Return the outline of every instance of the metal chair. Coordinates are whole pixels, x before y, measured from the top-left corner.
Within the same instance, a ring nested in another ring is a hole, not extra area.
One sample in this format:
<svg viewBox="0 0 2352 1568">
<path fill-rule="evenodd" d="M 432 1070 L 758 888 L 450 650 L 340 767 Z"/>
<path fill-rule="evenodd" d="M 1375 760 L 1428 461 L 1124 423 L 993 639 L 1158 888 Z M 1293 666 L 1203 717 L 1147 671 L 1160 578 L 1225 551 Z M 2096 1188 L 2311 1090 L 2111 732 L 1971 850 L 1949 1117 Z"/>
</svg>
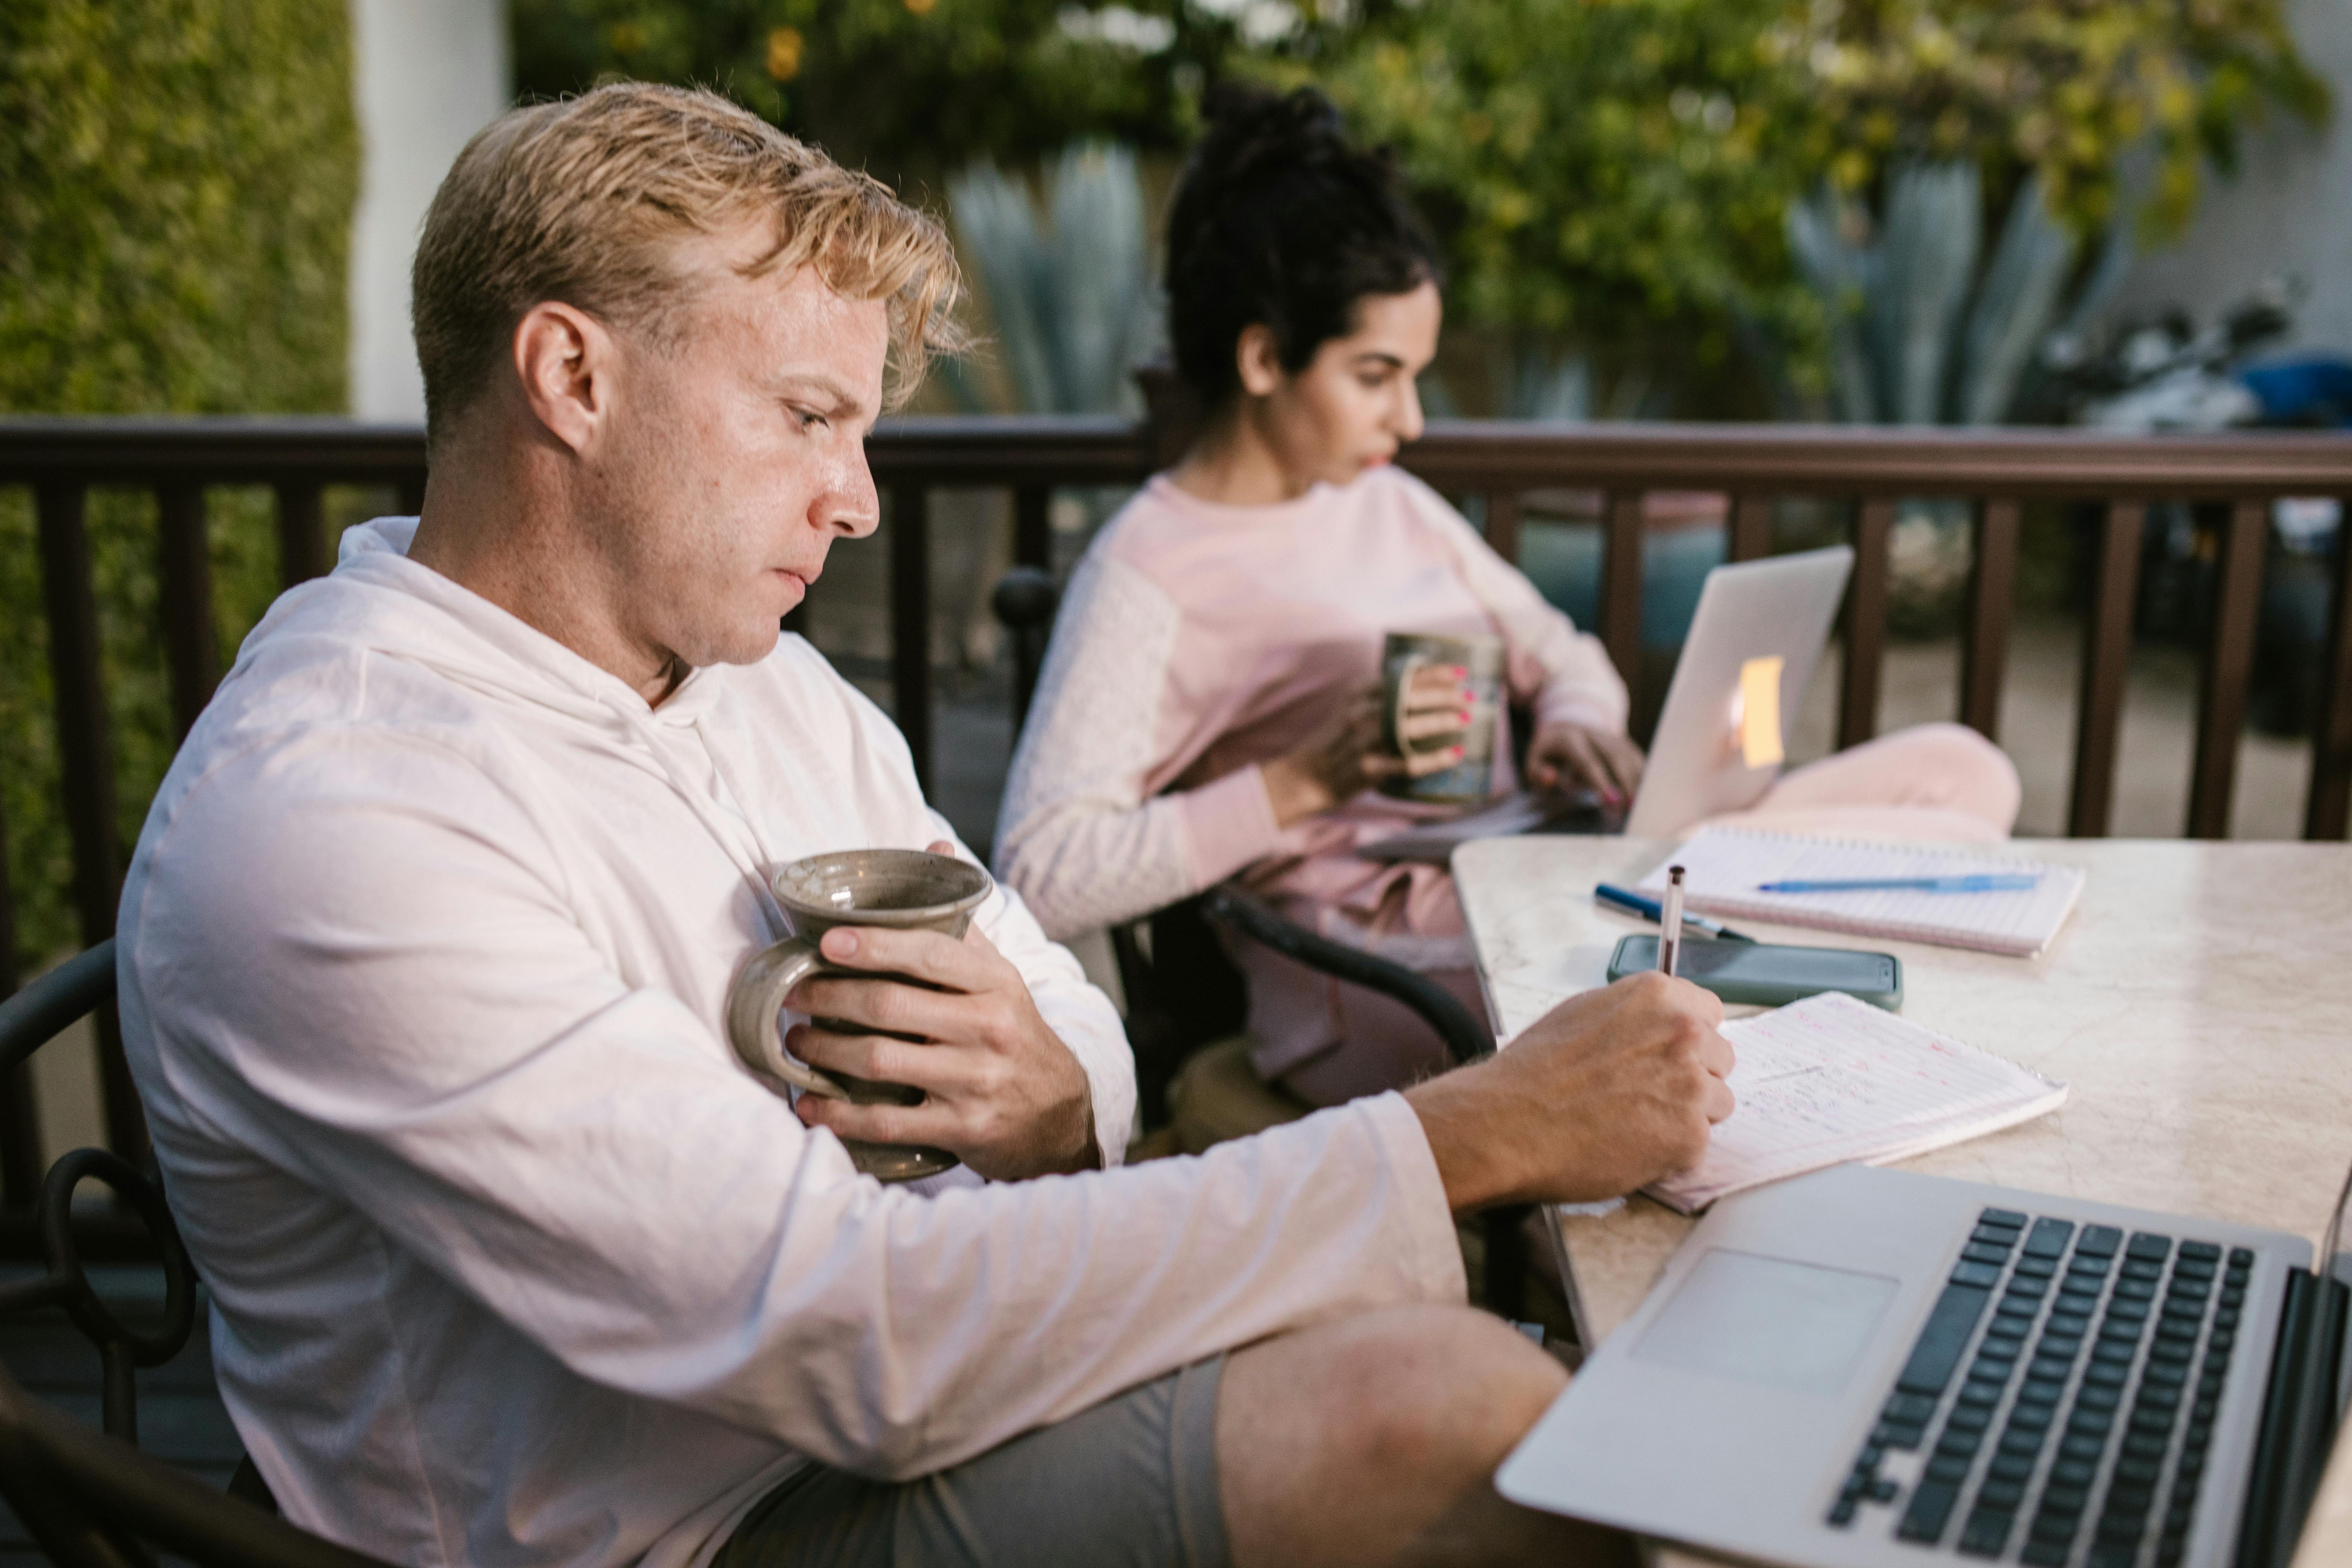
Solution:
<svg viewBox="0 0 2352 1568">
<path fill-rule="evenodd" d="M 1439 1035 L 1454 1066 L 1464 1066 L 1495 1053 L 1495 1037 L 1454 994 L 1423 974 L 1307 930 L 1230 889 L 1218 889 L 1205 899 L 1204 910 L 1211 920 L 1318 971 L 1383 994 L 1409 1006 Z M 1512 1205 L 1487 1209 L 1479 1216 L 1485 1241 L 1483 1300 L 1488 1310 L 1513 1320 L 1525 1315 L 1528 1258 L 1527 1225 L 1534 1205 Z"/>
<path fill-rule="evenodd" d="M 82 1148 L 61 1156 L 47 1173 L 39 1200 L 39 1231 L 47 1273 L 0 1289 L 0 1316 L 58 1307 L 98 1350 L 102 1368 L 102 1434 L 90 1431 L 30 1396 L 5 1370 L 0 1370 L 0 1491 L 43 1552 L 61 1568 L 153 1568 L 152 1546 L 208 1568 L 386 1568 L 380 1561 L 320 1540 L 274 1518 L 275 1504 L 247 1458 L 226 1495 L 138 1450 L 134 1373 L 169 1361 L 185 1344 L 196 1319 L 196 1276 L 159 1186 L 152 1177 L 110 1152 Z M 166 1288 L 161 1323 L 144 1331 L 123 1323 L 98 1296 L 81 1262 L 71 1214 L 73 1192 L 84 1180 L 99 1180 L 133 1212 L 153 1243 Z M 72 1024 L 112 998 L 115 987 L 115 945 L 110 939 L 71 960 L 0 1004 L 0 1072 L 9 1072 Z"/>
<path fill-rule="evenodd" d="M 1253 940 L 1311 969 L 1388 995 L 1408 1006 L 1438 1035 L 1454 1066 L 1463 1066 L 1494 1053 L 1494 1037 L 1452 994 L 1422 973 L 1305 929 L 1231 887 L 1221 887 L 1111 933 L 1129 1004 L 1128 1029 L 1138 1058 L 1139 1095 L 1145 1110 L 1167 1117 L 1167 1088 L 1186 1059 L 1201 1048 L 1240 1031 L 1245 1006 L 1244 978 L 1214 938 L 1213 927 Z M 1526 1311 L 1528 1205 L 1506 1205 L 1479 1215 L 1485 1247 L 1481 1296 L 1489 1310 L 1516 1319 Z M 1150 951 L 1146 954 L 1138 927 L 1150 931 Z"/>
</svg>

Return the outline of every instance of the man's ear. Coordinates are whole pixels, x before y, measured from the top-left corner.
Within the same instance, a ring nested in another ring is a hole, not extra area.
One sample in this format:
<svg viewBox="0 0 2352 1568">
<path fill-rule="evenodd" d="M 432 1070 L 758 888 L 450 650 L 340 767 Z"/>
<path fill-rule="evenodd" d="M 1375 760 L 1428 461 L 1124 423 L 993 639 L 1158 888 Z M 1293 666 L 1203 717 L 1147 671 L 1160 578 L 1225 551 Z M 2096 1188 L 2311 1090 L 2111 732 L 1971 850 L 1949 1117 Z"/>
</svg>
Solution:
<svg viewBox="0 0 2352 1568">
<path fill-rule="evenodd" d="M 1261 322 L 1244 327 L 1237 339 L 1235 350 L 1237 374 L 1244 391 L 1251 396 L 1266 397 L 1279 389 L 1286 376 L 1280 360 L 1278 342 L 1270 328 Z"/>
<path fill-rule="evenodd" d="M 558 440 L 577 452 L 585 447 L 611 411 L 618 345 L 609 331 L 587 314 L 559 301 L 543 301 L 531 307 L 518 322 L 510 347 L 523 397 L 534 415 Z"/>
</svg>

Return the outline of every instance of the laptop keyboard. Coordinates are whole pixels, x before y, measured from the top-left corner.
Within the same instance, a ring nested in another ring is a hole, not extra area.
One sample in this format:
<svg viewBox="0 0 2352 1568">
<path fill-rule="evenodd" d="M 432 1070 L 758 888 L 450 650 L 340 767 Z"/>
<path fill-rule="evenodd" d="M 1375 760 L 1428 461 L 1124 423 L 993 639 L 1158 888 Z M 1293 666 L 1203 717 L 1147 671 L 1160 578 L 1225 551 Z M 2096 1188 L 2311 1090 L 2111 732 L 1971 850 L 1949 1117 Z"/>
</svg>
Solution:
<svg viewBox="0 0 2352 1568">
<path fill-rule="evenodd" d="M 2185 1551 L 2220 1397 L 2230 1366 L 2254 1255 L 2206 1243 L 1988 1207 L 1982 1213 L 1829 1515 L 1830 1525 L 1852 1529 L 1864 1501 L 1900 1505 L 1894 1533 L 1902 1542 L 2048 1568 L 2174 1568 Z M 1925 1466 L 1908 1491 L 1881 1467 L 1893 1451 L 1918 1451 Z"/>
</svg>

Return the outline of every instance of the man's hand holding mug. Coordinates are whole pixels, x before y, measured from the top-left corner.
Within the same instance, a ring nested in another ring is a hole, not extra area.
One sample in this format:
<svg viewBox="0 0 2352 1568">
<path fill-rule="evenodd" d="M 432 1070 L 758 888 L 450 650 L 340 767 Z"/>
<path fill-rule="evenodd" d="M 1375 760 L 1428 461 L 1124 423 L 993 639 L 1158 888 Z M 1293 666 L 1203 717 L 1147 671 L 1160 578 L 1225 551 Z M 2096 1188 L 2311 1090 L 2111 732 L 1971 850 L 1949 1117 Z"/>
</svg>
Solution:
<svg viewBox="0 0 2352 1568">
<path fill-rule="evenodd" d="M 924 852 L 876 848 L 811 857 L 778 871 L 772 885 L 796 933 L 754 955 L 739 973 L 729 1000 L 729 1034 L 740 1058 L 767 1080 L 801 1090 L 795 1108 L 804 1124 L 834 1130 L 860 1168 L 885 1180 L 913 1180 L 964 1162 L 988 1178 L 1002 1180 L 1098 1166 L 1090 1085 L 1083 1068 L 1039 1015 L 1019 973 L 970 921 L 993 883 L 941 840 Z M 788 1006 L 811 1019 L 780 1034 L 780 1011 Z"/>
</svg>

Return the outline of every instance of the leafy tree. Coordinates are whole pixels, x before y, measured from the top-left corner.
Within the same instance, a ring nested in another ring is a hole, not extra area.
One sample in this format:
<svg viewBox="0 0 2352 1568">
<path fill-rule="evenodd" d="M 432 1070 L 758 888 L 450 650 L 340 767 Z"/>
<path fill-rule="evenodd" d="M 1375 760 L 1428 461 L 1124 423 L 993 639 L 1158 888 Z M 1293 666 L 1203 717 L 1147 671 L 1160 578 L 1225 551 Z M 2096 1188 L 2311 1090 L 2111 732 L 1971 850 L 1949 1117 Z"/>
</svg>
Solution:
<svg viewBox="0 0 2352 1568">
<path fill-rule="evenodd" d="M 518 85 L 527 95 L 579 91 L 607 75 L 704 85 L 727 93 L 781 125 L 895 183 L 934 184 L 982 156 L 1025 165 L 1084 137 L 1108 137 L 1149 149 L 1174 149 L 1189 138 L 1199 85 L 1235 38 L 1234 25 L 1210 12 L 1165 0 L 1087 9 L 1058 0 L 514 0 L 512 13 Z"/>
<path fill-rule="evenodd" d="M 346 18 L 297 0 L 9 0 L 0 17 L 0 408 L 52 412 L 257 411 L 340 408 L 345 396 L 347 257 L 358 169 Z"/>
<path fill-rule="evenodd" d="M 359 156 L 345 7 L 308 0 L 9 0 L 0 6 L 0 413 L 333 412 L 345 405 L 347 258 Z M 71 854 L 62 817 L 31 498 L 0 489 L 0 798 L 21 954 L 36 962 L 78 941 L 68 900 Z M 128 843 L 173 752 L 156 603 L 154 506 L 145 493 L 98 489 L 87 512 L 117 763 L 118 830 Z M 212 558 L 219 646 L 231 650 L 275 592 L 269 505 L 248 492 L 212 497 Z"/>
<path fill-rule="evenodd" d="M 1455 0 L 1444 5 L 1391 6 L 1350 28 L 1326 29 L 1318 56 L 1275 66 L 1276 78 L 1325 82 L 1367 134 L 1392 142 L 1448 234 L 1456 277 L 1452 297 L 1474 320 L 1700 368 L 1723 358 L 1735 336 L 1793 346 L 1798 384 L 1819 392 L 1825 331 L 1853 304 L 1804 288 L 1791 269 L 1785 216 L 1825 182 L 1865 227 L 1881 213 L 1894 174 L 1924 163 L 1974 165 L 1990 229 L 2032 181 L 2053 215 L 2079 237 L 2116 214 L 2129 156 L 2143 147 L 2153 164 L 2144 227 L 2161 236 L 2187 219 L 2207 162 L 2231 166 L 2242 123 L 2274 103 L 2312 118 L 2326 111 L 2326 89 L 2299 59 L 2275 0 Z"/>
<path fill-rule="evenodd" d="M 1788 280 L 1782 214 L 1807 183 L 1805 126 L 1790 72 L 1763 45 L 1784 0 L 1458 0 L 1454 4 L 1396 10 L 1328 40 L 1323 58 L 1276 66 L 1276 78 L 1320 80 L 1365 137 L 1391 143 L 1450 244 L 1452 302 L 1474 321 L 1654 355 L 1685 346 L 1699 363 L 1724 360 L 1742 316 L 1809 328 L 1811 299 Z"/>
<path fill-rule="evenodd" d="M 2010 188 L 2029 174 L 2040 176 L 2053 213 L 2085 233 L 2118 215 L 2126 155 L 2145 146 L 2155 160 L 2143 223 L 2151 238 L 2175 231 L 2193 212 L 2206 163 L 2234 169 L 2241 127 L 2274 104 L 2315 121 L 2329 110 L 2327 88 L 2302 60 L 2284 21 L 2282 0 L 1823 0 L 1796 6 L 1761 39 L 1764 52 L 1792 72 L 1800 100 L 1811 106 L 1806 151 L 1842 191 L 1866 190 L 1894 163 L 1966 160 Z"/>
</svg>

